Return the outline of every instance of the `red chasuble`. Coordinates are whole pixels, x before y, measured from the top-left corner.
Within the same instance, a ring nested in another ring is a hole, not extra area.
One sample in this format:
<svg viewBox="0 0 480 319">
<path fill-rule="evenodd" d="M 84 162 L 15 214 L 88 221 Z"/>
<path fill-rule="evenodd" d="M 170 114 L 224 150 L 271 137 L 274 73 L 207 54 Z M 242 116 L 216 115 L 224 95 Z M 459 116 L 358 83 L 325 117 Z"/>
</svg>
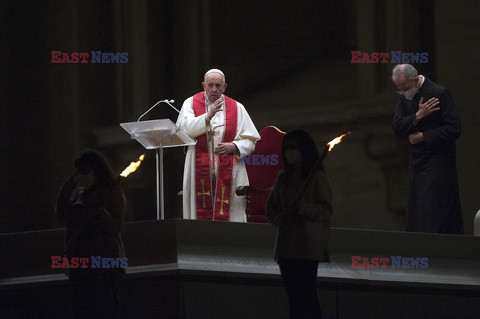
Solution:
<svg viewBox="0 0 480 319">
<path fill-rule="evenodd" d="M 232 182 L 232 176 L 234 161 L 232 155 L 222 155 L 219 159 L 217 183 L 213 184 L 215 188 L 215 204 L 212 208 L 212 196 L 209 163 L 209 161 L 205 161 L 205 157 L 208 153 L 208 147 L 207 134 L 203 134 L 197 137 L 197 142 L 195 150 L 195 172 L 196 194 L 196 218 L 199 220 L 220 220 L 229 221 L 229 215 L 230 201 Z M 236 101 L 224 95 L 225 101 L 225 131 L 222 142 L 232 142 L 236 136 L 237 120 L 237 106 Z M 199 92 L 193 96 L 193 109 L 196 117 L 206 113 L 205 98 L 205 92 Z"/>
</svg>

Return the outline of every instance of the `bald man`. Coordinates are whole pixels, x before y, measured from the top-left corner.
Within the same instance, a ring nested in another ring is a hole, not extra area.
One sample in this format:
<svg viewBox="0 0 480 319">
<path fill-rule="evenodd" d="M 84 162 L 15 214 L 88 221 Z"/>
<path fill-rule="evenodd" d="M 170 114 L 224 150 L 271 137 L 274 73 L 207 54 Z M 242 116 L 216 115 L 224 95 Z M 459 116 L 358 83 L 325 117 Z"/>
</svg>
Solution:
<svg viewBox="0 0 480 319">
<path fill-rule="evenodd" d="M 205 73 L 202 85 L 204 90 L 185 100 L 176 123 L 178 127 L 198 143 L 193 146 L 189 146 L 185 162 L 183 184 L 183 218 L 189 219 L 246 222 L 245 210 L 246 206 L 245 197 L 239 197 L 234 193 L 237 186 L 249 185 L 247 173 L 242 158 L 254 151 L 255 144 L 260 138 L 259 134 L 243 105 L 223 94 L 227 86 L 224 73 L 218 69 L 211 69 Z"/>
<path fill-rule="evenodd" d="M 407 140 L 409 144 L 410 154 L 409 188 L 406 231 L 418 232 L 463 234 L 463 221 L 458 187 L 456 163 L 456 139 L 460 137 L 461 127 L 456 105 L 448 90 L 422 75 L 410 64 L 399 64 L 392 70 L 392 79 L 399 95 L 397 101 L 393 123 L 393 130 L 398 136 Z"/>
</svg>

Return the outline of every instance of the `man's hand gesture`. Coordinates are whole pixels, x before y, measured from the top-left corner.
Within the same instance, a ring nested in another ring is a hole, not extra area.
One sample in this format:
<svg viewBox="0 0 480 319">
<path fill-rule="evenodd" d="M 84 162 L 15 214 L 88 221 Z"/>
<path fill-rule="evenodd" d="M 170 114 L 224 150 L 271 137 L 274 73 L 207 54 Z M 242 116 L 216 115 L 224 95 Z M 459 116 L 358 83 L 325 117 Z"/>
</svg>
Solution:
<svg viewBox="0 0 480 319">
<path fill-rule="evenodd" d="M 438 98 L 434 97 L 430 98 L 427 102 L 423 103 L 423 98 L 422 96 L 419 102 L 419 108 L 417 112 L 415 118 L 417 124 L 421 119 L 422 119 L 428 116 L 432 113 L 439 110 L 441 108 L 437 107 L 434 106 L 436 106 L 440 103 Z"/>
</svg>

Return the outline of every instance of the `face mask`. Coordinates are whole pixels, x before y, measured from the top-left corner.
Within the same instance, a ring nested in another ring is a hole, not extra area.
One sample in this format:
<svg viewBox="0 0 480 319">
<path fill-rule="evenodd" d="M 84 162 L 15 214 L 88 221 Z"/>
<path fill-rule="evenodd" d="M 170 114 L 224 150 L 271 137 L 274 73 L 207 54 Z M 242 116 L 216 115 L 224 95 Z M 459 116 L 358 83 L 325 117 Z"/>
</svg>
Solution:
<svg viewBox="0 0 480 319">
<path fill-rule="evenodd" d="M 80 187 L 88 188 L 92 186 L 96 183 L 96 179 L 94 175 L 95 174 L 89 173 L 87 174 L 79 174 L 77 177 L 77 186 Z"/>
<path fill-rule="evenodd" d="M 406 99 L 411 100 L 412 100 L 415 95 L 418 91 L 419 89 L 415 87 L 415 88 L 410 89 L 404 92 L 404 95 Z"/>
<path fill-rule="evenodd" d="M 290 164 L 293 164 L 301 161 L 301 154 L 298 150 L 292 149 L 290 150 L 285 150 L 284 152 L 286 161 Z"/>
</svg>

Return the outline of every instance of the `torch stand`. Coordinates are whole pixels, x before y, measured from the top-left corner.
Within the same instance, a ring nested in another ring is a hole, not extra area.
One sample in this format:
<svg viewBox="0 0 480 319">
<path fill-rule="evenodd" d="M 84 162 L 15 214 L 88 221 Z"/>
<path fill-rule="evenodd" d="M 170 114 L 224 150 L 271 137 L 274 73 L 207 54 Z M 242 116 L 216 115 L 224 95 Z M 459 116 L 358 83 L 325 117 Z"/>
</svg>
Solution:
<svg viewBox="0 0 480 319">
<path fill-rule="evenodd" d="M 157 220 L 164 219 L 164 193 L 163 170 L 163 148 L 176 147 L 194 145 L 197 143 L 183 132 L 169 119 L 163 119 L 159 120 L 122 123 L 119 125 L 130 134 L 131 138 L 136 140 L 147 149 L 156 149 L 156 180 L 157 214 Z"/>
</svg>

